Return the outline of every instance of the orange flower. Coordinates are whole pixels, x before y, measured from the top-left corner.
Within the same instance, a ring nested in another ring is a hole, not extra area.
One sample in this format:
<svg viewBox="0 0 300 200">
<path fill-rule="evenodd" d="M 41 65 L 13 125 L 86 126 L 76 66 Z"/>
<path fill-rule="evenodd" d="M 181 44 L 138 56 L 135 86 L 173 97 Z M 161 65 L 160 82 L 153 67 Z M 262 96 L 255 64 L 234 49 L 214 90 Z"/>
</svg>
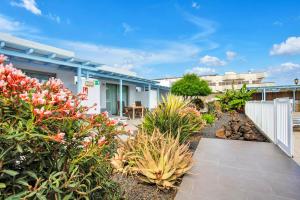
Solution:
<svg viewBox="0 0 300 200">
<path fill-rule="evenodd" d="M 65 143 L 64 137 L 65 135 L 65 133 L 61 132 L 59 133 L 55 134 L 57 135 L 50 136 L 50 139 L 59 143 Z"/>
<path fill-rule="evenodd" d="M 98 141 L 98 147 L 102 147 L 103 145 L 107 144 L 107 142 L 105 138 L 106 137 L 101 137 Z"/>
</svg>

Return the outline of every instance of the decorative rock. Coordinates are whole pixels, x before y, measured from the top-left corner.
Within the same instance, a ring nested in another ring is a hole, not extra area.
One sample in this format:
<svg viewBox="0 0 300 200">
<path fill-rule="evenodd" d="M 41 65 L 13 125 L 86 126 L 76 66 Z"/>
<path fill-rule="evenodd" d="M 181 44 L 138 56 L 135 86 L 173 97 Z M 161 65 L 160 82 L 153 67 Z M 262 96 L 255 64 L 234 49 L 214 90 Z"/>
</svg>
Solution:
<svg viewBox="0 0 300 200">
<path fill-rule="evenodd" d="M 225 133 L 225 129 L 223 128 L 219 129 L 216 131 L 216 137 L 224 139 L 226 138 Z"/>
<path fill-rule="evenodd" d="M 225 132 L 225 136 L 228 137 L 232 134 L 231 131 L 226 130 Z"/>
</svg>

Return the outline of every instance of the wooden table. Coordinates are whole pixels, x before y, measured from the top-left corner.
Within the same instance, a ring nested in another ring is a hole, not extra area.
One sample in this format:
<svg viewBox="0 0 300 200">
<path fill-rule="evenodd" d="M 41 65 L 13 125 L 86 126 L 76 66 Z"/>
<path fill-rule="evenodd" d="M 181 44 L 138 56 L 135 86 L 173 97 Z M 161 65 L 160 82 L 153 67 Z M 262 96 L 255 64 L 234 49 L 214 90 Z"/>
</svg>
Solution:
<svg viewBox="0 0 300 200">
<path fill-rule="evenodd" d="M 128 108 L 132 108 L 133 114 L 133 119 L 135 119 L 135 110 L 137 109 L 141 109 L 142 111 L 142 119 L 144 116 L 144 111 L 145 107 L 141 106 L 131 106 Z"/>
</svg>

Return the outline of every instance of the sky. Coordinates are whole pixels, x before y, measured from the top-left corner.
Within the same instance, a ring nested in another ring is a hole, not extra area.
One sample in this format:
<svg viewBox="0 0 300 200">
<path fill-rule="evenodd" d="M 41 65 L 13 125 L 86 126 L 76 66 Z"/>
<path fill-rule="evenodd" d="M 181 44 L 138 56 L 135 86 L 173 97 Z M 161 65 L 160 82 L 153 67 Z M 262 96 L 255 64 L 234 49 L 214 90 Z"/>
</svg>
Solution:
<svg viewBox="0 0 300 200">
<path fill-rule="evenodd" d="M 82 0 L 2 0 L 0 8 L 0 32 L 5 32 L 20 37 L 74 51 L 78 57 L 88 59 L 110 66 L 136 72 L 138 76 L 149 78 L 156 78 L 180 76 L 186 73 L 196 73 L 200 75 L 221 74 L 228 71 L 232 71 L 237 73 L 263 71 L 268 75 L 267 81 L 274 81 L 278 84 L 292 84 L 296 77 L 300 78 L 300 0 L 294 0 L 177 0 L 121 0 L 117 1 L 111 0 L 92 1 Z"/>
</svg>

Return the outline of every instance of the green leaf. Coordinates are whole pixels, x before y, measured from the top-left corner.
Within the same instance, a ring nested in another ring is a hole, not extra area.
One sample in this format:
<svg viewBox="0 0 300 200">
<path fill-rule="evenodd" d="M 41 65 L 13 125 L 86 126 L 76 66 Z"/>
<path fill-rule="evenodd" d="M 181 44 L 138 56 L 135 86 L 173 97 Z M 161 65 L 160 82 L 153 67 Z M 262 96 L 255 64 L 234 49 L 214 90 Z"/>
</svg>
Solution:
<svg viewBox="0 0 300 200">
<path fill-rule="evenodd" d="M 27 174 L 31 177 L 35 179 L 38 179 L 37 175 L 32 171 L 26 171 Z"/>
<path fill-rule="evenodd" d="M 68 200 L 72 198 L 73 194 L 74 193 L 71 193 L 67 195 L 65 196 L 64 196 L 63 200 Z"/>
<path fill-rule="evenodd" d="M 23 153 L 23 151 L 22 147 L 18 144 L 17 143 L 17 148 L 18 152 Z"/>
<path fill-rule="evenodd" d="M 24 197 L 27 193 L 28 195 L 29 191 L 23 191 L 14 195 L 12 195 L 5 199 L 6 200 L 17 200 L 22 198 L 20 197 Z"/>
<path fill-rule="evenodd" d="M 2 170 L 2 172 L 7 174 L 11 176 L 15 176 L 19 174 L 17 171 L 11 170 Z"/>
<path fill-rule="evenodd" d="M 21 184 L 19 185 L 29 186 L 29 185 L 26 181 L 22 179 L 19 179 L 15 182 L 17 183 Z"/>
<path fill-rule="evenodd" d="M 2 183 L 0 183 L 0 189 L 6 188 L 6 184 Z"/>
<path fill-rule="evenodd" d="M 39 198 L 37 199 L 43 200 L 47 200 L 46 196 L 42 195 L 44 194 L 37 193 L 36 196 Z"/>
</svg>

